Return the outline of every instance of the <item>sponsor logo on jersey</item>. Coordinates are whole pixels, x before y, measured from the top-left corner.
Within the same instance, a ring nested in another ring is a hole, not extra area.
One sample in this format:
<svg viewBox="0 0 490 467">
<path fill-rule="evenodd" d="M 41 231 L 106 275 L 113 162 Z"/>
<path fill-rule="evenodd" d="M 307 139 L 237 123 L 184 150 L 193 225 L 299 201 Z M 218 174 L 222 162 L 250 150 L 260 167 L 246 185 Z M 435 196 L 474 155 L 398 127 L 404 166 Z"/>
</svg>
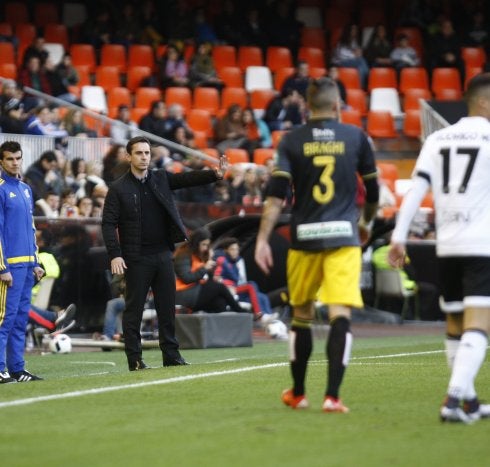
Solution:
<svg viewBox="0 0 490 467">
<path fill-rule="evenodd" d="M 15 193 L 11 192 L 9 194 L 9 198 L 15 198 L 16 197 Z"/>
<path fill-rule="evenodd" d="M 28 198 L 30 198 L 30 194 L 28 189 L 26 188 L 25 187 L 24 191 L 26 198 L 30 199 Z"/>
<path fill-rule="evenodd" d="M 335 131 L 331 129 L 325 129 L 313 128 L 312 131 L 312 135 L 314 140 L 333 140 L 335 137 Z"/>
<path fill-rule="evenodd" d="M 353 234 L 352 225 L 349 221 L 332 221 L 330 222 L 324 222 L 301 224 L 297 226 L 297 236 L 298 240 L 302 241 L 324 239 L 342 237 L 352 237 Z"/>
</svg>

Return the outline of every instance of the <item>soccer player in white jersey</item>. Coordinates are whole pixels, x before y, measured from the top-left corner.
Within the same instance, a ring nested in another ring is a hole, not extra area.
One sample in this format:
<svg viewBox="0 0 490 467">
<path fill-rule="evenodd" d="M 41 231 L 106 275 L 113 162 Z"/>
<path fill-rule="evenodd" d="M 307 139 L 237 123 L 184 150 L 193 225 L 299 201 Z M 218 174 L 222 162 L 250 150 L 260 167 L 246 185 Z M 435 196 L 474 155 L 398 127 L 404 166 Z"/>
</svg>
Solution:
<svg viewBox="0 0 490 467">
<path fill-rule="evenodd" d="M 436 251 L 439 264 L 441 288 L 441 308 L 446 314 L 446 352 L 448 363 L 452 371 L 446 398 L 440 410 L 441 420 L 469 423 L 484 417 L 490 417 L 490 405 L 479 404 L 474 385 L 475 379 L 484 360 L 490 328 L 490 185 L 490 72 L 475 77 L 469 82 L 465 96 L 468 107 L 468 116 L 461 119 L 455 124 L 431 134 L 425 142 L 415 165 L 412 188 L 403 201 L 392 238 L 389 259 L 393 266 L 402 266 L 405 256 L 405 245 L 410 223 L 427 191 L 432 188 L 435 205 L 436 221 Z"/>
</svg>

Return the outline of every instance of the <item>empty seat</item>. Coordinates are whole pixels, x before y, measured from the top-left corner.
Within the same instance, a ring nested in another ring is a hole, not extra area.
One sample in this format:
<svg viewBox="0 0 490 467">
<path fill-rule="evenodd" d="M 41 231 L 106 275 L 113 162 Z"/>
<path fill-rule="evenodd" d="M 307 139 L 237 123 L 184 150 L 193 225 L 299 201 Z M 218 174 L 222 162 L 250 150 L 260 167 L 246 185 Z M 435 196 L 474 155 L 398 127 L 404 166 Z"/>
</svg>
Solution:
<svg viewBox="0 0 490 467">
<path fill-rule="evenodd" d="M 247 91 L 243 88 L 227 87 L 222 90 L 221 97 L 221 108 L 227 110 L 231 105 L 235 104 L 239 105 L 241 108 L 245 108 L 247 105 Z"/>
<path fill-rule="evenodd" d="M 29 14 L 26 3 L 24 2 L 16 2 L 13 1 L 5 3 L 4 8 L 4 18 L 6 22 L 14 26 L 19 23 L 27 23 L 30 21 Z"/>
<path fill-rule="evenodd" d="M 274 77 L 274 87 L 277 91 L 281 90 L 284 83 L 287 78 L 294 74 L 295 70 L 293 67 L 285 67 L 287 68 L 282 68 L 277 70 Z"/>
<path fill-rule="evenodd" d="M 248 152 L 244 149 L 233 148 L 229 148 L 225 150 L 225 154 L 230 164 L 244 163 L 248 163 L 249 161 L 249 157 Z"/>
<path fill-rule="evenodd" d="M 162 100 L 162 93 L 160 89 L 155 87 L 138 87 L 135 92 L 134 96 L 135 100 L 135 108 L 142 108 L 149 109 L 153 102 Z"/>
<path fill-rule="evenodd" d="M 185 115 L 187 114 L 191 108 L 192 103 L 191 92 L 189 88 L 181 87 L 168 87 L 165 92 L 165 102 L 167 107 L 174 104 L 178 104 L 182 106 Z"/>
<path fill-rule="evenodd" d="M 101 86 L 106 92 L 110 89 L 114 87 L 120 87 L 121 85 L 120 75 L 118 67 L 114 66 L 107 66 L 101 65 L 97 67 L 95 75 L 95 86 Z"/>
<path fill-rule="evenodd" d="M 65 49 L 62 43 L 54 43 L 46 42 L 44 45 L 44 49 L 48 51 L 50 60 L 54 65 L 58 65 L 62 60 L 65 53 Z"/>
<path fill-rule="evenodd" d="M 0 42 L 0 55 L 2 63 L 6 63 L 15 64 L 15 54 L 13 45 L 9 42 Z"/>
<path fill-rule="evenodd" d="M 413 67 L 409 68 L 403 68 L 400 73 L 400 77 L 399 88 L 400 93 L 404 94 L 410 89 L 416 88 L 429 90 L 429 79 L 428 74 L 426 69 L 422 67 Z"/>
<path fill-rule="evenodd" d="M 267 67 L 261 66 L 250 66 L 246 69 L 245 78 L 245 89 L 249 92 L 260 89 L 273 89 L 272 78 L 271 70 Z"/>
<path fill-rule="evenodd" d="M 51 2 L 36 2 L 34 8 L 34 19 L 36 26 L 41 28 L 45 26 L 50 23 L 59 23 L 60 21 L 58 6 Z"/>
<path fill-rule="evenodd" d="M 82 105 L 88 109 L 99 112 L 103 113 L 107 113 L 108 109 L 107 105 L 106 96 L 104 90 L 101 86 L 82 86 L 81 93 L 81 99 Z"/>
<path fill-rule="evenodd" d="M 82 65 L 84 66 L 88 66 L 91 73 L 95 72 L 96 63 L 95 52 L 93 46 L 89 44 L 72 44 L 70 47 L 70 53 L 72 60 L 73 66 L 78 66 Z"/>
<path fill-rule="evenodd" d="M 17 23 L 15 27 L 15 33 L 20 43 L 26 44 L 30 45 L 33 41 L 37 35 L 36 28 L 33 23 Z"/>
<path fill-rule="evenodd" d="M 70 49 L 69 48 L 69 41 L 67 29 L 64 24 L 50 23 L 44 27 L 44 38 L 46 42 L 55 43 L 61 43 L 66 50 Z"/>
<path fill-rule="evenodd" d="M 326 76 L 327 72 L 327 69 L 323 67 L 310 67 L 309 72 L 309 74 L 311 78 L 315 79 Z"/>
<path fill-rule="evenodd" d="M 465 71 L 465 83 L 464 87 L 466 90 L 468 82 L 475 76 L 483 72 L 483 68 L 481 67 L 467 67 Z"/>
<path fill-rule="evenodd" d="M 404 99 L 404 109 L 406 113 L 409 110 L 420 110 L 420 99 L 429 100 L 432 96 L 428 89 L 421 89 L 415 88 L 413 89 L 408 89 L 405 94 Z"/>
<path fill-rule="evenodd" d="M 144 108 L 140 108 L 134 107 L 135 108 L 131 109 L 131 120 L 139 124 L 143 116 L 147 114 L 149 110 Z"/>
<path fill-rule="evenodd" d="M 412 137 L 419 138 L 421 134 L 421 116 L 419 110 L 410 110 L 406 112 L 403 127 L 403 133 L 407 136 Z"/>
<path fill-rule="evenodd" d="M 144 79 L 149 78 L 152 74 L 152 69 L 147 66 L 134 66 L 128 67 L 127 76 L 127 80 L 126 85 L 131 92 L 135 92 L 137 88 L 143 85 L 142 83 Z"/>
<path fill-rule="evenodd" d="M 366 92 L 361 89 L 346 89 L 346 95 L 347 105 L 351 107 L 359 112 L 361 116 L 367 115 L 367 99 Z"/>
<path fill-rule="evenodd" d="M 460 71 L 456 68 L 443 67 L 433 68 L 432 77 L 431 89 L 434 94 L 440 90 L 444 88 L 449 89 L 455 89 L 461 91 L 462 89 Z"/>
<path fill-rule="evenodd" d="M 196 148 L 201 149 L 206 148 L 209 144 L 209 139 L 207 133 L 204 131 L 194 130 L 193 128 L 193 136 L 194 144 Z"/>
<path fill-rule="evenodd" d="M 78 74 L 78 76 L 79 80 L 77 84 L 78 86 L 82 86 L 91 85 L 91 81 L 89 67 L 86 65 L 82 65 L 78 66 L 74 66 Z"/>
<path fill-rule="evenodd" d="M 226 67 L 230 66 L 233 67 L 237 65 L 236 58 L 236 47 L 229 45 L 214 45 L 212 51 L 212 56 L 214 63 L 215 68 L 219 71 L 222 67 Z"/>
<path fill-rule="evenodd" d="M 17 67 L 15 63 L 0 63 L 0 77 L 7 79 L 12 79 L 16 80 L 17 78 Z"/>
<path fill-rule="evenodd" d="M 211 113 L 205 110 L 193 108 L 191 109 L 186 117 L 187 122 L 189 126 L 192 130 L 197 131 L 204 132 L 207 138 L 212 137 L 213 133 L 213 127 L 212 122 Z"/>
<path fill-rule="evenodd" d="M 395 88 L 376 88 L 371 91 L 369 109 L 376 111 L 389 111 L 395 118 L 403 115 L 401 110 L 401 106 L 399 97 L 398 92 Z"/>
<path fill-rule="evenodd" d="M 395 124 L 393 115 L 388 111 L 375 111 L 373 110 L 368 112 L 367 121 L 367 131 L 369 135 L 373 137 L 388 138 L 393 138 L 398 137 L 395 128 Z"/>
<path fill-rule="evenodd" d="M 270 101 L 276 96 L 276 92 L 273 90 L 264 90 L 258 89 L 250 92 L 250 107 L 255 110 L 265 110 Z"/>
<path fill-rule="evenodd" d="M 448 88 L 441 88 L 435 92 L 435 99 L 440 100 L 446 100 L 450 101 L 461 100 L 463 96 L 462 95 L 462 91 L 458 89 Z"/>
<path fill-rule="evenodd" d="M 326 50 L 326 33 L 324 29 L 320 28 L 314 28 L 304 27 L 301 31 L 301 35 L 300 42 L 301 46 L 318 48 L 322 50 Z"/>
<path fill-rule="evenodd" d="M 374 67 L 370 69 L 368 77 L 368 90 L 369 92 L 376 88 L 398 88 L 397 83 L 396 73 L 394 69 L 389 67 Z"/>
<path fill-rule="evenodd" d="M 344 85 L 346 89 L 352 88 L 355 89 L 361 89 L 360 78 L 358 68 L 340 67 L 338 69 L 339 79 Z"/>
<path fill-rule="evenodd" d="M 306 47 L 304 46 L 299 48 L 298 55 L 298 59 L 304 61 L 308 63 L 310 67 L 318 67 L 325 68 L 325 54 L 323 50 L 319 48 L 313 47 Z"/>
<path fill-rule="evenodd" d="M 354 109 L 349 109 L 351 110 L 342 110 L 341 113 L 341 120 L 343 123 L 350 124 L 354 125 L 360 128 L 362 128 L 363 127 L 361 118 L 361 114 L 358 110 Z"/>
<path fill-rule="evenodd" d="M 100 64 L 106 66 L 113 66 L 117 67 L 120 73 L 125 73 L 127 64 L 126 55 L 126 50 L 123 45 L 115 44 L 104 44 L 101 49 Z"/>
<path fill-rule="evenodd" d="M 288 132 L 284 130 L 275 130 L 271 132 L 271 134 L 272 144 L 273 148 L 277 148 L 278 145 L 284 134 Z"/>
<path fill-rule="evenodd" d="M 197 109 L 205 110 L 212 115 L 217 115 L 220 105 L 219 100 L 219 94 L 217 88 L 207 87 L 198 87 L 194 89 L 193 98 L 193 107 Z"/>
<path fill-rule="evenodd" d="M 240 46 L 238 50 L 238 66 L 244 71 L 251 66 L 263 66 L 263 58 L 261 49 L 259 47 L 251 46 Z"/>
<path fill-rule="evenodd" d="M 234 87 L 244 87 L 243 76 L 243 72 L 239 67 L 235 66 L 226 66 L 218 69 L 218 76 L 223 82 L 225 86 Z"/>
<path fill-rule="evenodd" d="M 291 53 L 289 49 L 285 47 L 269 46 L 266 53 L 266 64 L 269 69 L 274 73 L 280 68 L 291 67 L 293 66 L 293 62 Z"/>
<path fill-rule="evenodd" d="M 485 50 L 481 47 L 461 47 L 461 56 L 465 64 L 465 67 L 483 67 L 486 61 L 486 57 Z"/>
<path fill-rule="evenodd" d="M 253 162 L 258 165 L 266 165 L 268 161 L 272 159 L 273 161 L 274 157 L 275 149 L 271 148 L 259 148 L 254 150 L 253 157 Z"/>
<path fill-rule="evenodd" d="M 155 59 L 154 52 L 151 46 L 147 45 L 136 44 L 132 44 L 129 48 L 128 55 L 128 60 L 127 67 L 144 66 L 149 67 L 153 71 L 155 68 Z"/>
<path fill-rule="evenodd" d="M 13 28 L 11 24 L 6 22 L 0 22 L 0 36 L 4 36 L 9 37 L 13 35 Z"/>
<path fill-rule="evenodd" d="M 107 95 L 107 104 L 109 109 L 117 108 L 121 105 L 125 105 L 130 108 L 132 107 L 131 102 L 131 94 L 128 88 L 124 87 L 115 87 L 108 90 Z"/>
</svg>

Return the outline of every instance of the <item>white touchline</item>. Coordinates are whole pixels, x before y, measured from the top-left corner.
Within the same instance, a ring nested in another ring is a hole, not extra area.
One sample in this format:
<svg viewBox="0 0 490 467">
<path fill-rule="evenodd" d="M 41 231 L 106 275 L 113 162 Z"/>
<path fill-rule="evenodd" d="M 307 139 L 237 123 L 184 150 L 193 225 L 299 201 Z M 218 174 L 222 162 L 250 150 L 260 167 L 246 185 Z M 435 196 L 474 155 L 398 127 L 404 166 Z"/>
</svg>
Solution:
<svg viewBox="0 0 490 467">
<path fill-rule="evenodd" d="M 138 388 L 156 385 L 160 385 L 205 378 L 246 372 L 271 368 L 288 366 L 289 362 L 276 363 L 246 367 L 228 370 L 208 372 L 199 374 L 194 374 L 159 380 L 104 387 L 43 396 L 14 400 L 12 401 L 0 402 L 0 409 L 17 406 L 26 405 L 47 401 L 57 400 L 105 393 L 128 389 Z M 373 356 L 355 357 L 350 360 L 376 359 L 402 357 L 443 353 L 444 349 L 435 351 L 430 351 Z M 310 363 L 319 363 L 314 360 Z"/>
</svg>

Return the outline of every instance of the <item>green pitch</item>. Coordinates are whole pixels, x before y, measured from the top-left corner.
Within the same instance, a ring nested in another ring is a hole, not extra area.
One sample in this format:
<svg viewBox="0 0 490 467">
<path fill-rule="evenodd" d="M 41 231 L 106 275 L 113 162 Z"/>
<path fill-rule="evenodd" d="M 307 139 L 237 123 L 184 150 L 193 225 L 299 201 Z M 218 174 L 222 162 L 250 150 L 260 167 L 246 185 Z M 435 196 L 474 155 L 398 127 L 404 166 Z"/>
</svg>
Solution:
<svg viewBox="0 0 490 467">
<path fill-rule="evenodd" d="M 312 407 L 305 411 L 294 411 L 282 405 L 279 399 L 282 389 L 290 386 L 286 343 L 274 341 L 256 344 L 251 348 L 196 350 L 182 352 L 192 365 L 185 367 L 161 368 L 161 355 L 157 350 L 145 351 L 145 362 L 157 368 L 142 372 L 128 373 L 123 352 L 77 352 L 66 355 L 27 355 L 27 369 L 44 377 L 46 381 L 0 386 L 0 431 L 2 464 L 7 467 L 22 466 L 79 467 L 112 466 L 379 466 L 489 466 L 490 420 L 482 420 L 470 426 L 440 424 L 437 410 L 444 395 L 449 375 L 443 351 L 442 336 L 355 339 L 353 354 L 342 389 L 342 397 L 352 412 L 346 415 L 321 413 L 326 374 L 323 341 L 316 340 L 307 382 L 307 393 Z M 490 366 L 487 359 L 477 381 L 480 397 L 490 399 Z"/>
</svg>

